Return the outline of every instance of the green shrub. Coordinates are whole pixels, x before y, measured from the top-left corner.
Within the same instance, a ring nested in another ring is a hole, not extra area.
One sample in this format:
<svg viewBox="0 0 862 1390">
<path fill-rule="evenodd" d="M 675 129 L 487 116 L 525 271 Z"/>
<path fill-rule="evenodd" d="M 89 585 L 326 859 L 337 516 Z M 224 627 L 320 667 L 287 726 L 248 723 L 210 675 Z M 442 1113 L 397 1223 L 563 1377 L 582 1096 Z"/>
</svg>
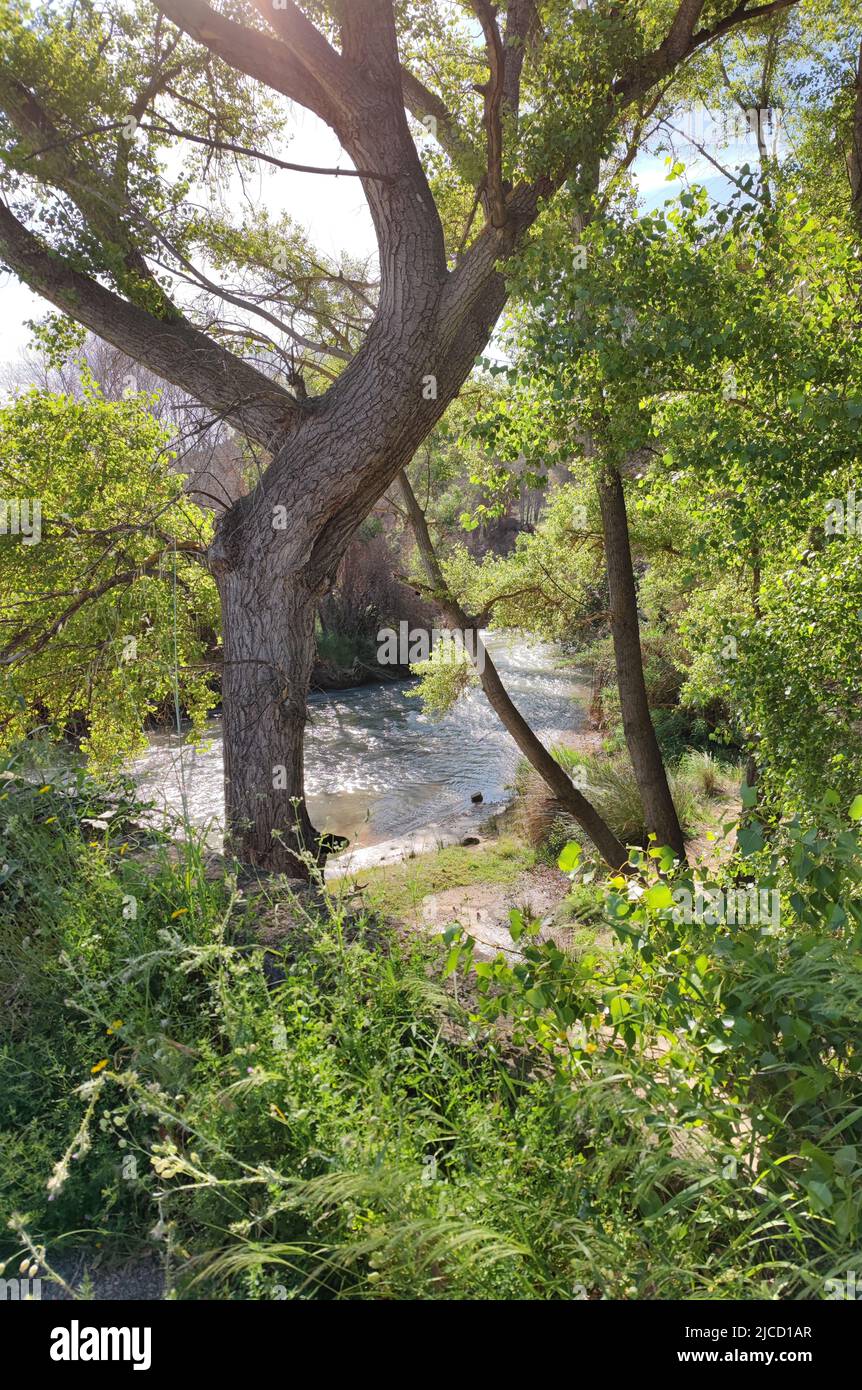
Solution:
<svg viewBox="0 0 862 1390">
<path fill-rule="evenodd" d="M 810 816 L 775 827 L 767 850 L 761 825 L 751 819 L 739 830 L 737 855 L 713 882 L 677 872 L 669 849 L 632 853 L 633 876 L 613 879 L 605 915 L 619 942 L 616 952 L 571 957 L 537 936 L 538 926 L 512 914 L 512 932 L 521 959 L 473 963 L 472 942 L 459 928 L 448 933 L 449 967 L 473 975 L 478 993 L 476 1016 L 493 1035 L 502 1019 L 515 1044 L 541 1047 L 571 1105 L 594 1112 L 612 1087 L 633 1128 L 640 1128 L 645 1155 L 638 1184 L 626 1173 L 627 1198 L 644 1219 L 687 1230 L 694 1244 L 711 1223 L 715 1239 L 692 1285 L 715 1297 L 828 1296 L 828 1281 L 860 1269 L 862 1146 L 862 850 L 862 795 L 842 817 L 831 793 Z M 747 895 L 752 885 L 760 896 L 758 913 L 727 910 L 728 893 Z M 560 865 L 579 873 L 580 847 L 571 845 Z M 613 1128 L 604 1153 L 608 1169 L 619 1161 Z M 676 1282 L 678 1288 L 692 1273 L 690 1252 Z M 697 1179 L 683 1161 L 687 1156 L 700 1162 Z"/>
</svg>

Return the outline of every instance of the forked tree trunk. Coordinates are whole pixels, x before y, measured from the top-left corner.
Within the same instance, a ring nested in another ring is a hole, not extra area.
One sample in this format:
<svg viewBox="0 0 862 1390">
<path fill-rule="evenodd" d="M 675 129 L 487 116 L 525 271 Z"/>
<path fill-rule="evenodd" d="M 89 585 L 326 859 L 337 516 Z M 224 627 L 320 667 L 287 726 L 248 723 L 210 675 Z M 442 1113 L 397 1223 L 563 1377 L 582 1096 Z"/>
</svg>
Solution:
<svg viewBox="0 0 862 1390">
<path fill-rule="evenodd" d="M 682 861 L 686 859 L 685 844 L 650 713 L 644 676 L 637 606 L 637 599 L 622 478 L 616 468 L 607 465 L 599 476 L 598 489 L 603 528 L 615 662 L 625 739 L 641 798 L 648 828 L 657 838 L 659 844 L 670 846 Z"/>
</svg>

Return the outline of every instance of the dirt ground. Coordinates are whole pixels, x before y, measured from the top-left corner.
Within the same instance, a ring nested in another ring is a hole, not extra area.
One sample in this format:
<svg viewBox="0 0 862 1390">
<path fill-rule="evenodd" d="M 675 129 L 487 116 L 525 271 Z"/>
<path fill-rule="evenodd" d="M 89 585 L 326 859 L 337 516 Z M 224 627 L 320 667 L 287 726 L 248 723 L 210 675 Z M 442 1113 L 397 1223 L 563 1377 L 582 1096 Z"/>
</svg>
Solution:
<svg viewBox="0 0 862 1390">
<path fill-rule="evenodd" d="M 563 946 L 568 930 L 553 926 L 553 917 L 571 886 L 568 877 L 557 869 L 547 865 L 538 865 L 525 872 L 512 885 L 477 884 L 449 889 L 424 897 L 413 914 L 413 925 L 436 934 L 456 922 L 476 939 L 476 959 L 491 960 L 500 950 L 512 960 L 521 954 L 515 947 L 508 929 L 509 912 L 515 907 L 532 919 L 548 919 L 539 937 L 552 936 Z"/>
</svg>

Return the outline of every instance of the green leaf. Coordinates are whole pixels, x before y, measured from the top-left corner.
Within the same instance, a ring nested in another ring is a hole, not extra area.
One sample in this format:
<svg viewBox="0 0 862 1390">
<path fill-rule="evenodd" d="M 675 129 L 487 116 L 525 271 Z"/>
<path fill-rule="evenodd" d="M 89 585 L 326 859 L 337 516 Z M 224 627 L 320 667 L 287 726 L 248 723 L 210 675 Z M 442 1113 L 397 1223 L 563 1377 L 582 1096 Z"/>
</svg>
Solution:
<svg viewBox="0 0 862 1390">
<path fill-rule="evenodd" d="M 651 909 L 656 910 L 666 909 L 674 905 L 672 891 L 666 883 L 657 883 L 647 890 L 643 898 L 644 903 Z"/>
<path fill-rule="evenodd" d="M 564 872 L 569 873 L 576 869 L 582 854 L 582 846 L 577 842 L 571 841 L 564 846 L 558 858 L 558 867 Z"/>
<path fill-rule="evenodd" d="M 461 949 L 460 945 L 454 945 L 448 953 L 444 967 L 444 978 L 452 974 L 457 968 L 461 953 Z"/>
<path fill-rule="evenodd" d="M 818 1181 L 812 1181 L 807 1184 L 807 1191 L 814 1204 L 816 1209 L 828 1209 L 833 1203 L 833 1195 L 831 1190 L 825 1183 Z"/>
<path fill-rule="evenodd" d="M 757 822 L 753 822 L 750 826 L 740 827 L 737 832 L 737 839 L 742 857 L 749 857 L 763 848 L 763 827 Z"/>
</svg>

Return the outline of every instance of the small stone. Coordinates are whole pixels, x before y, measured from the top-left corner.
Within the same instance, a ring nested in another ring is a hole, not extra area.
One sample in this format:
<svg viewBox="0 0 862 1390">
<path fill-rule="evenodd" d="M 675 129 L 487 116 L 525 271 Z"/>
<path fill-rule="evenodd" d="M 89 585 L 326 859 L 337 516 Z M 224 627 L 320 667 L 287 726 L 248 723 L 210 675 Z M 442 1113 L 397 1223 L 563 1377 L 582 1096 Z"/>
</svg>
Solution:
<svg viewBox="0 0 862 1390">
<path fill-rule="evenodd" d="M 471 802 L 474 804 L 479 804 L 483 802 L 483 793 L 479 791 L 475 792 L 471 795 Z"/>
</svg>

